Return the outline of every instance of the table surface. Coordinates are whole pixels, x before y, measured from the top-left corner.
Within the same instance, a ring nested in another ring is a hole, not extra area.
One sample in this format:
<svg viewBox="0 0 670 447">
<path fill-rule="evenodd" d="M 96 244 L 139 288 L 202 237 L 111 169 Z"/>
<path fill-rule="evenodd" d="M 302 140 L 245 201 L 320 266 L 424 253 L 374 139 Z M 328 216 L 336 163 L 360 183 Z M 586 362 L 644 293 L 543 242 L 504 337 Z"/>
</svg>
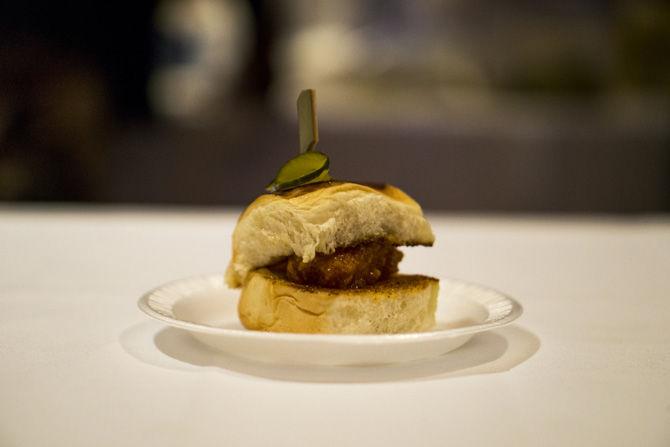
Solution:
<svg viewBox="0 0 670 447">
<path fill-rule="evenodd" d="M 514 217 L 429 215 L 439 242 L 432 248 L 408 248 L 401 269 L 444 277 L 455 277 L 488 285 L 515 296 L 526 308 L 518 324 L 477 336 L 462 348 L 440 358 L 414 364 L 373 367 L 315 368 L 253 364 L 216 354 L 179 331 L 147 319 L 136 307 L 137 298 L 146 290 L 172 279 L 223 270 L 227 264 L 236 211 L 15 208 L 0 208 L 0 446 L 293 446 L 297 445 L 434 446 L 488 445 L 519 446 L 669 446 L 670 438 L 670 218 L 618 218 Z"/>
</svg>

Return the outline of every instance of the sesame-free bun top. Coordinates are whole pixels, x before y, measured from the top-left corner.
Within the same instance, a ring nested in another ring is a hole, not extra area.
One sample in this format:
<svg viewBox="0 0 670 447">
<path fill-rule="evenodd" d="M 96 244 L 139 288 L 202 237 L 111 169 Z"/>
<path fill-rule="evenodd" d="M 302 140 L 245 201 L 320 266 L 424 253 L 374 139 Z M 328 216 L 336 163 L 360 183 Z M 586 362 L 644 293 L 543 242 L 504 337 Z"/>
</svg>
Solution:
<svg viewBox="0 0 670 447">
<path fill-rule="evenodd" d="M 332 254 L 337 248 L 350 246 L 374 239 L 385 239 L 395 245 L 433 245 L 434 237 L 430 225 L 424 217 L 420 205 L 397 187 L 389 185 L 370 186 L 353 183 L 331 181 L 306 185 L 277 194 L 264 194 L 251 203 L 241 215 L 233 234 L 233 256 L 226 273 L 226 280 L 229 286 L 236 287 L 243 285 L 250 271 L 270 265 L 288 256 L 297 255 L 304 263 L 313 260 L 316 253 Z"/>
</svg>

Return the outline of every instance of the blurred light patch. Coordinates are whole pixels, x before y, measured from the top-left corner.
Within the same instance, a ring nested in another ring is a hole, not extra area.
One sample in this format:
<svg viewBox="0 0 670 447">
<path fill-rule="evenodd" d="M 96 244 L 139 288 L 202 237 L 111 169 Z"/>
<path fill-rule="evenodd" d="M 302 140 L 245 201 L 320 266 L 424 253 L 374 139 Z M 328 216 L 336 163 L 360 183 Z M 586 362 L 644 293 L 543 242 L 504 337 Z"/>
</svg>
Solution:
<svg viewBox="0 0 670 447">
<path fill-rule="evenodd" d="M 192 122 L 204 119 L 226 109 L 227 99 L 235 87 L 239 76 L 248 58 L 252 42 L 250 10 L 246 2 L 236 0 L 169 0 L 161 3 L 156 11 L 155 26 L 157 36 L 156 51 L 157 64 L 148 84 L 148 92 L 151 105 L 156 114 L 186 122 Z"/>
<path fill-rule="evenodd" d="M 276 74 L 273 90 L 274 102 L 289 120 L 294 115 L 293 93 L 308 85 L 319 92 L 319 110 L 325 120 L 344 127 L 387 126 L 430 128 L 440 131 L 524 135 L 544 135 L 562 131 L 575 120 L 590 119 L 601 127 L 626 125 L 661 132 L 668 117 L 670 33 L 670 7 L 662 2 L 616 2 L 611 4 L 575 0 L 559 3 L 525 2 L 485 3 L 457 0 L 446 2 L 424 1 L 339 1 L 337 9 L 327 0 L 282 1 L 286 22 L 273 60 Z"/>
</svg>

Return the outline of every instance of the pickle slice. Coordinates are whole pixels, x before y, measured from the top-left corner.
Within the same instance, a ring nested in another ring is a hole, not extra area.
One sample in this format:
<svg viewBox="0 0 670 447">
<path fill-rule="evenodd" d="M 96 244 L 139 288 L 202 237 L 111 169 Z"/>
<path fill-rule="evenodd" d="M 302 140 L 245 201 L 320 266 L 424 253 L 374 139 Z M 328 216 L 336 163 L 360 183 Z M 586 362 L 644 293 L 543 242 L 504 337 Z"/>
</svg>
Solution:
<svg viewBox="0 0 670 447">
<path fill-rule="evenodd" d="M 320 152 L 311 150 L 303 153 L 291 159 L 282 166 L 274 180 L 266 187 L 267 191 L 272 193 L 289 189 L 299 186 L 320 181 L 325 181 L 331 179 L 328 172 L 329 164 L 328 156 Z"/>
</svg>

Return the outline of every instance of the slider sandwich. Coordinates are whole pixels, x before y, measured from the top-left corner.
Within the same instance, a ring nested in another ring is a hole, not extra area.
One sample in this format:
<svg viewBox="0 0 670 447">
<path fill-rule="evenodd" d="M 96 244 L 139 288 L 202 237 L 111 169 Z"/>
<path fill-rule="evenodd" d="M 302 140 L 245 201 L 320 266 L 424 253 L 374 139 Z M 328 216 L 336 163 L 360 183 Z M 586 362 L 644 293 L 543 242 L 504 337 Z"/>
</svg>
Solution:
<svg viewBox="0 0 670 447">
<path fill-rule="evenodd" d="M 230 287 L 242 289 L 238 307 L 239 317 L 245 327 L 252 330 L 280 332 L 343 334 L 378 334 L 428 331 L 434 326 L 439 283 L 437 279 L 419 275 L 398 274 L 398 265 L 403 256 L 398 246 L 432 246 L 435 237 L 418 203 L 398 188 L 388 185 L 373 185 L 334 181 L 328 175 L 328 156 L 313 150 L 316 132 L 312 131 L 312 145 L 286 164 L 268 189 L 271 193 L 262 195 L 252 202 L 240 216 L 232 237 L 232 258 L 226 272 L 226 281 Z M 301 122 L 301 145 L 303 138 L 303 127 Z"/>
<path fill-rule="evenodd" d="M 241 322 L 248 329 L 279 332 L 379 334 L 423 331 L 433 328 L 439 280 L 425 276 L 398 274 L 398 264 L 403 256 L 397 246 L 433 245 L 433 233 L 418 204 L 399 189 L 392 186 L 375 187 L 358 184 L 329 181 L 301 186 L 279 194 L 260 195 L 241 215 L 233 234 L 233 256 L 226 274 L 227 283 L 232 287 L 243 287 L 238 309 Z"/>
</svg>

